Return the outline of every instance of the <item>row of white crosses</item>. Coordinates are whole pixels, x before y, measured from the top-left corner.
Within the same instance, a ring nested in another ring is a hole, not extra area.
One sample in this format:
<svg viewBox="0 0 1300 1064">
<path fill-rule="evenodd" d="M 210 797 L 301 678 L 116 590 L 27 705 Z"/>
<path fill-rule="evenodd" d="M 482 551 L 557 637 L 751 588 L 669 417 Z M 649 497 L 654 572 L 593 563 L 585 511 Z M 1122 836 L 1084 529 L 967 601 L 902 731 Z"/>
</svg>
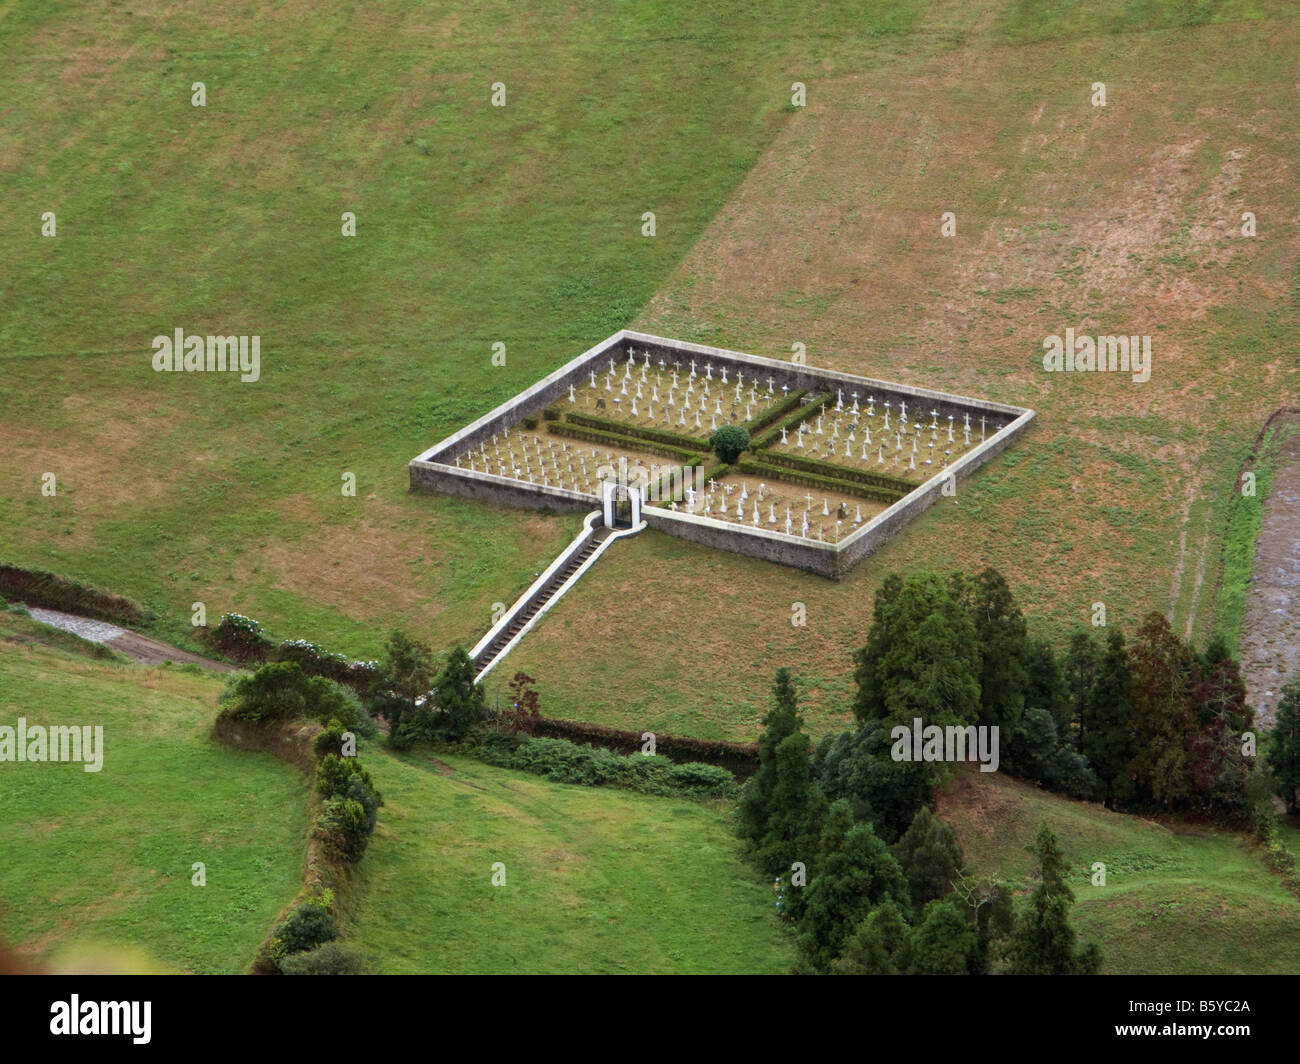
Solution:
<svg viewBox="0 0 1300 1064">
<path fill-rule="evenodd" d="M 875 416 L 875 396 L 868 397 L 867 422 L 862 425 L 863 435 L 859 445 L 856 429 L 862 420 L 858 418 L 850 421 L 842 452 L 839 447 L 840 431 L 844 424 L 843 393 L 840 389 L 832 417 L 831 434 L 824 444 L 827 458 L 840 458 L 870 462 L 873 445 L 877 466 L 885 464 L 885 452 L 891 430 L 894 438 L 891 451 L 895 466 L 900 465 L 904 449 L 903 437 L 908 431 L 907 401 L 900 402 L 899 427 L 891 429 L 890 419 L 893 403 L 887 399 L 884 404 L 883 441 L 874 445 L 871 434 L 871 423 Z M 798 427 L 794 444 L 795 449 L 804 449 L 804 435 L 812 439 L 811 449 L 816 454 L 822 451 L 822 442 L 812 437 L 826 437 L 824 425 L 826 415 L 824 406 L 815 426 L 803 421 Z M 909 470 L 915 471 L 920 438 L 925 428 L 923 421 L 913 420 L 911 428 L 912 445 L 908 465 Z M 928 446 L 931 456 L 924 459 L 923 465 L 931 465 L 940 427 L 938 410 L 931 410 L 930 438 Z M 963 448 L 970 447 L 970 415 L 968 411 L 965 415 Z M 948 414 L 948 444 L 955 444 L 954 429 L 955 414 Z M 858 395 L 852 394 L 853 406 L 848 415 L 855 415 L 859 412 Z M 951 447 L 945 449 L 942 464 L 946 467 L 953 452 Z M 986 418 L 981 416 L 981 441 L 986 436 Z M 781 442 L 789 445 L 788 430 L 783 428 Z M 855 444 L 860 447 L 860 454 L 855 454 Z"/>
<path fill-rule="evenodd" d="M 736 485 L 724 483 L 719 493 L 717 480 L 711 477 L 701 506 L 697 491 L 686 491 L 686 511 L 737 524 L 761 527 L 764 522 L 762 511 L 766 503 L 766 525 L 772 528 L 780 527 L 776 507 L 784 498 L 760 481 L 754 494 L 750 494 L 748 482 L 742 480 L 739 495 L 733 503 L 728 503 Z M 809 493 L 804 496 L 805 505 L 801 514 L 797 534 L 809 538 L 811 528 L 810 517 L 814 517 L 814 497 Z M 788 535 L 796 534 L 795 518 L 798 513 L 798 497 L 784 503 L 784 532 Z M 840 539 L 841 529 L 848 515 L 847 503 L 841 502 L 835 512 L 835 540 Z M 828 497 L 822 497 L 821 517 L 832 517 Z M 858 528 L 864 521 L 859 503 L 851 527 Z M 825 523 L 818 523 L 816 539 L 825 539 Z M 672 502 L 671 509 L 678 509 L 677 504 Z"/>
<path fill-rule="evenodd" d="M 775 398 L 775 379 L 768 377 L 766 394 L 760 392 L 757 378 L 751 378 L 748 399 L 744 393 L 744 371 L 737 371 L 734 400 L 724 412 L 722 395 L 714 393 L 710 386 L 715 380 L 713 363 L 706 364 L 704 376 L 699 373 L 699 363 L 692 359 L 682 398 L 678 397 L 679 375 L 683 368 L 680 362 L 670 365 L 661 357 L 654 379 L 649 379 L 650 355 L 644 351 L 639 377 L 633 377 L 633 369 L 637 368 L 635 348 L 630 348 L 620 382 L 615 360 L 611 357 L 602 388 L 594 368 L 588 370 L 589 386 L 583 402 L 588 408 L 603 409 L 612 414 L 626 412 L 633 418 L 644 418 L 652 424 L 656 420 L 655 405 L 660 404 L 662 425 L 673 426 L 672 408 L 678 410 L 676 427 L 704 430 L 703 416 L 709 415 L 709 431 L 717 429 L 719 417 L 735 423 L 739 419 L 739 404 L 745 403 L 743 421 L 753 420 L 757 404 L 773 402 Z M 577 386 L 569 385 L 569 403 L 578 403 Z M 721 366 L 721 385 L 729 385 L 727 366 Z M 701 384 L 701 395 L 696 395 L 696 381 Z M 660 397 L 660 388 L 667 388 L 666 398 Z M 644 390 L 648 383 L 651 391 L 647 397 Z M 610 398 L 599 395 L 602 389 Z M 646 403 L 643 414 L 640 403 Z"/>
</svg>

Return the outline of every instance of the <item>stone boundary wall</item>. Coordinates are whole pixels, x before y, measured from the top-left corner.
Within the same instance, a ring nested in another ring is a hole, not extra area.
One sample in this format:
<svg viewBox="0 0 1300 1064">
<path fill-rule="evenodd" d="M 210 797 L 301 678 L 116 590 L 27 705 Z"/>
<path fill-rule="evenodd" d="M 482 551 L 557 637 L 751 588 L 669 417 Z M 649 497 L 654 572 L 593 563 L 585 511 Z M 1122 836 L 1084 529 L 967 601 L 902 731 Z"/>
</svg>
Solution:
<svg viewBox="0 0 1300 1064">
<path fill-rule="evenodd" d="M 778 392 L 783 384 L 793 390 L 822 391 L 843 387 L 846 397 L 857 389 L 861 406 L 864 389 L 877 397 L 877 405 L 904 400 L 924 407 L 937 405 L 1012 419 L 1010 423 L 835 545 L 760 528 L 754 529 L 652 505 L 642 510 L 647 526 L 686 540 L 811 572 L 833 579 L 841 579 L 855 563 L 875 552 L 905 524 L 941 498 L 943 485 L 950 475 L 961 479 L 1003 451 L 1033 421 L 1035 411 L 980 399 L 869 378 L 630 331 L 624 329 L 591 348 L 513 398 L 413 459 L 409 464 L 410 490 L 440 492 L 478 501 L 553 512 L 584 512 L 600 505 L 600 497 L 459 468 L 449 463 L 452 453 L 476 446 L 540 407 L 567 400 L 569 385 L 587 385 L 591 370 L 613 358 L 617 364 L 626 361 L 628 347 L 636 348 L 638 365 L 647 351 L 653 363 L 663 356 L 687 363 L 695 357 L 698 373 L 708 361 L 717 369 L 759 371 L 762 382 L 771 377 Z"/>
</svg>

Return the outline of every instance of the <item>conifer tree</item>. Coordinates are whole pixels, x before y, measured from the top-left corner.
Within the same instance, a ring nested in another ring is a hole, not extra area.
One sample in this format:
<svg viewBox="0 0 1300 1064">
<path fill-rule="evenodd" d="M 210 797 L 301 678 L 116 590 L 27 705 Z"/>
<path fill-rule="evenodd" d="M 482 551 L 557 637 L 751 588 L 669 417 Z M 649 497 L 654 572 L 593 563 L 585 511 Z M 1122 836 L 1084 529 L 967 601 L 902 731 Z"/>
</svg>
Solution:
<svg viewBox="0 0 1300 1064">
<path fill-rule="evenodd" d="M 1297 812 L 1297 795 L 1300 791 L 1300 680 L 1292 680 L 1283 687 L 1281 698 L 1277 705 L 1268 757 L 1268 765 L 1276 778 L 1277 793 L 1285 802 L 1289 812 Z"/>
<path fill-rule="evenodd" d="M 1075 950 L 1076 935 L 1069 918 L 1074 895 L 1067 881 L 1068 867 L 1055 835 L 1047 823 L 1042 823 L 1039 828 L 1032 850 L 1036 857 L 1039 869 L 1039 881 L 1026 906 L 1017 917 L 1008 950 L 1008 969 L 1011 974 L 1040 975 L 1073 974 L 1095 974 L 1100 970 L 1101 956 L 1096 946 L 1091 944 L 1082 950 Z"/>
<path fill-rule="evenodd" d="M 782 741 L 802 728 L 803 721 L 798 709 L 797 696 L 788 669 L 783 667 L 777 670 L 773 688 L 773 707 L 763 719 L 764 730 L 759 739 L 759 769 L 746 784 L 739 803 L 739 835 L 756 845 L 767 831 L 767 823 L 771 809 L 771 799 L 776 780 L 775 750 Z"/>
<path fill-rule="evenodd" d="M 963 855 L 955 833 L 949 825 L 923 806 L 919 811 L 907 831 L 892 849 L 908 881 L 912 901 L 918 910 L 923 909 L 929 902 L 944 897 L 950 893 L 962 869 Z"/>
<path fill-rule="evenodd" d="M 1133 788 L 1129 775 L 1129 767 L 1135 755 L 1132 727 L 1132 707 L 1130 696 L 1132 677 L 1124 637 L 1120 629 L 1112 629 L 1108 634 L 1105 648 L 1099 660 L 1090 699 L 1092 721 L 1085 738 L 1082 750 L 1104 787 L 1103 799 L 1107 808 L 1115 809 L 1116 800 L 1125 801 L 1131 796 Z"/>
</svg>

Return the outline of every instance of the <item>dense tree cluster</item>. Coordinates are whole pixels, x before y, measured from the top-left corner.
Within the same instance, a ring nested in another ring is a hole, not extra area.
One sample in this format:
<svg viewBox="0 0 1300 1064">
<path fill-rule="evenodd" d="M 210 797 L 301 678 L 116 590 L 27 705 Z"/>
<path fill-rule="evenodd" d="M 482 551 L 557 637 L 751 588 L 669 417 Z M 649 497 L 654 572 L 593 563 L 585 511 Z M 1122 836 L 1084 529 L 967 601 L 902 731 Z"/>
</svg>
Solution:
<svg viewBox="0 0 1300 1064">
<path fill-rule="evenodd" d="M 997 727 L 1002 769 L 1052 789 L 1119 810 L 1177 812 L 1239 825 L 1271 823 L 1270 788 L 1295 810 L 1300 788 L 1300 682 L 1285 687 L 1265 759 L 1255 757 L 1254 718 L 1237 664 L 1219 637 L 1198 654 L 1157 612 L 1148 615 L 1129 641 L 1119 629 L 1074 631 L 1059 652 L 1049 641 L 1030 638 L 1023 615 L 1002 575 L 990 568 L 977 575 L 921 573 L 888 576 L 877 593 L 866 643 L 855 655 L 857 729 L 826 737 L 814 749 L 805 734 L 793 682 L 786 669 L 777 671 L 773 706 L 759 742 L 760 767 L 741 795 L 739 829 L 758 865 L 784 885 L 780 909 L 799 926 L 800 970 L 812 972 L 1082 974 L 1100 970 L 1097 948 L 1078 946 L 1068 920 L 1073 899 L 1065 858 L 1051 830 L 1043 824 L 1033 847 L 1038 870 L 1032 894 L 1017 910 L 1006 885 L 969 877 L 953 830 L 931 811 L 934 795 L 954 766 L 946 760 L 895 760 L 894 731 L 921 719 L 927 727 Z"/>
<path fill-rule="evenodd" d="M 977 883 L 965 873 L 963 854 L 953 829 L 926 806 L 933 786 L 922 765 L 894 762 L 880 720 L 868 720 L 856 731 L 827 740 L 812 754 L 788 670 L 780 669 L 776 677 L 773 706 L 760 739 L 760 768 L 745 787 L 739 808 L 739 828 L 757 864 L 767 873 L 791 880 L 781 903 L 783 915 L 798 925 L 799 971 L 810 973 L 871 974 L 979 974 L 1004 970 L 1080 972 L 1096 970 L 1100 958 L 1093 947 L 1077 953 L 1068 919 L 1070 895 L 1064 880 L 1065 866 L 1054 836 L 1044 825 L 1038 841 L 1042 886 L 1017 919 L 1010 890 L 999 882 Z"/>
</svg>

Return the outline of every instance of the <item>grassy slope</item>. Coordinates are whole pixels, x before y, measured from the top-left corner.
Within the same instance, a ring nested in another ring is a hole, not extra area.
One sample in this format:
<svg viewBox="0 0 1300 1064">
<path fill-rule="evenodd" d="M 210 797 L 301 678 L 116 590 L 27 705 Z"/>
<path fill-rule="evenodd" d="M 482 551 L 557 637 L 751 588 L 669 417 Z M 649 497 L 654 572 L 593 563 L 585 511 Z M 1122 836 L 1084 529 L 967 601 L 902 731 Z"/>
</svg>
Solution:
<svg viewBox="0 0 1300 1064">
<path fill-rule="evenodd" d="M 0 939 L 43 961 L 111 942 L 111 957 L 137 946 L 167 969 L 200 972 L 240 972 L 300 881 L 306 805 L 301 774 L 268 756 L 231 751 L 206 739 L 220 682 L 204 674 L 105 663 L 75 637 L 0 611 L 0 723 L 90 723 L 104 726 L 106 755 L 101 773 L 85 773 L 79 765 L 0 765 L 0 854 Z M 377 835 L 363 863 L 346 935 L 376 957 L 383 972 L 781 972 L 793 962 L 792 942 L 773 911 L 770 892 L 739 856 L 728 807 L 556 784 L 460 758 L 434 764 L 426 753 L 397 758 L 380 749 L 363 753 L 386 800 Z M 196 860 L 207 863 L 207 887 L 190 886 L 190 866 Z M 499 860 L 508 866 L 505 888 L 490 887 L 491 864 Z"/>
<path fill-rule="evenodd" d="M 171 970 L 210 973 L 243 971 L 277 913 L 296 892 L 301 878 L 306 824 L 304 783 L 298 772 L 266 755 L 243 754 L 214 744 L 208 738 L 219 683 L 205 674 L 106 663 L 66 649 L 64 636 L 24 618 L 0 612 L 0 722 L 13 728 L 21 715 L 31 724 L 90 724 L 104 727 L 103 770 L 87 774 L 79 764 L 0 763 L 0 937 L 32 957 L 47 961 L 70 950 L 79 954 L 94 941 L 141 948 L 157 963 Z M 191 885 L 193 862 L 206 864 L 206 887 Z"/>
<path fill-rule="evenodd" d="M 376 654 L 390 626 L 402 622 L 441 645 L 474 640 L 489 626 L 492 604 L 516 595 L 575 532 L 578 522 L 407 494 L 406 462 L 416 453 L 633 319 L 773 137 L 788 91 L 790 58 L 833 37 L 869 31 L 877 21 L 848 5 L 827 5 L 811 23 L 807 10 L 676 2 L 568 5 L 537 13 L 510 3 L 352 5 L 323 18 L 310 3 L 200 5 L 24 2 L 7 4 L 0 19 L 0 176 L 11 206 L 0 220 L 0 245 L 7 249 L 0 293 L 0 554 L 110 586 L 160 609 L 164 637 L 185 642 L 191 601 L 255 616 L 281 637 L 306 637 L 359 656 Z M 152 372 L 150 339 L 174 329 L 262 336 L 262 379 L 257 383 Z M 38 220 L 46 209 L 57 213 L 58 237 L 41 239 Z M 340 236 L 341 211 L 357 212 L 358 236 Z M 657 237 L 640 236 L 643 211 L 657 212 Z M 490 85 L 507 84 L 507 107 L 489 106 Z M 207 108 L 190 105 L 192 82 L 206 82 Z M 357 474 L 357 498 L 340 495 L 343 472 Z M 59 478 L 55 499 L 38 492 L 45 471 Z M 507 343 L 507 366 L 490 365 L 493 342 Z"/>
<path fill-rule="evenodd" d="M 765 5 L 588 4 L 556 14 L 522 13 L 516 5 L 389 5 L 309 19 L 306 5 L 156 5 L 9 3 L 0 22 L 0 169 L 12 208 L 0 217 L 0 243 L 11 249 L 0 288 L 0 554 L 92 580 L 159 607 L 165 637 L 184 642 L 191 601 L 255 615 L 280 636 L 301 636 L 369 656 L 397 621 L 440 645 L 472 641 L 575 531 L 578 522 L 405 494 L 406 459 L 622 323 L 776 355 L 803 340 L 813 362 L 1035 406 L 1042 417 L 1031 436 L 838 585 L 651 534 L 618 547 L 522 645 L 516 661 L 540 680 L 546 711 L 636 727 L 751 739 L 774 664 L 792 664 L 807 683 L 814 732 L 841 724 L 851 649 L 866 635 L 872 590 L 891 568 L 995 564 L 1011 577 L 1037 626 L 1084 620 L 1096 600 L 1129 627 L 1149 608 L 1172 609 L 1179 629 L 1207 630 L 1228 498 L 1240 458 L 1263 417 L 1295 389 L 1296 113 L 1278 103 L 1291 92 L 1298 22 L 1283 0 L 1066 4 L 946 1 L 767 10 Z M 149 338 L 172 327 L 263 335 L 263 380 L 257 384 L 151 373 Z M 1066 327 L 1154 335 L 1156 367 L 1151 382 L 1043 375 L 1041 338 Z M 794 79 L 809 84 L 809 107 L 781 115 Z M 59 237 L 38 237 L 40 211 L 58 211 Z M 958 237 L 938 238 L 938 214 L 957 211 Z M 1108 82 L 1109 107 L 1087 106 L 1092 81 Z M 358 237 L 337 235 L 343 209 L 358 211 Z M 1238 236 L 1242 210 L 1259 217 L 1259 238 Z M 358 474 L 358 499 L 338 495 L 343 470 Z M 192 81 L 208 83 L 207 109 L 189 106 Z M 638 236 L 645 209 L 658 212 L 659 236 Z M 508 84 L 506 109 L 487 105 L 494 80 Z M 507 342 L 508 366 L 489 366 L 490 343 Z M 60 477 L 56 499 L 38 494 L 43 471 Z M 808 606 L 808 626 L 790 626 L 794 601 Z M 643 602 L 674 626 L 645 626 Z"/>
<path fill-rule="evenodd" d="M 544 711 L 641 729 L 684 730 L 726 738 L 753 738 L 775 665 L 791 665 L 805 680 L 815 734 L 843 726 L 853 650 L 865 641 L 874 589 L 890 570 L 996 566 L 1009 577 L 1035 629 L 1062 637 L 1068 624 L 1087 624 L 1095 601 L 1129 631 L 1152 609 L 1171 613 L 1176 629 L 1203 641 L 1216 619 L 1214 590 L 1237 469 L 1264 419 L 1300 392 L 1300 360 L 1296 356 L 1300 113 L 1290 107 L 1300 23 L 1291 4 L 1184 5 L 1169 3 L 954 3 L 931 4 L 890 56 L 850 45 L 819 64 L 808 61 L 809 106 L 790 120 L 680 268 L 637 321 L 636 327 L 784 358 L 799 339 L 815 364 L 1033 406 L 1040 416 L 1029 436 L 837 584 L 648 534 L 614 549 L 519 648 L 499 682 L 520 667 L 541 681 Z M 1047 374 L 1042 368 L 1043 338 L 1071 326 L 1081 333 L 1152 335 L 1154 372 L 1144 385 L 1119 374 Z M 1240 236 L 1241 214 L 1249 209 L 1261 223 L 1256 239 Z M 1089 106 L 1092 82 L 1107 83 L 1108 107 Z M 957 236 L 939 236 L 940 214 L 957 213 Z M 806 604 L 807 627 L 790 624 L 795 601 Z M 670 625 L 645 625 L 642 601 Z"/>
<path fill-rule="evenodd" d="M 1300 900 L 1287 892 L 1265 865 L 1258 850 L 1236 836 L 1210 830 L 1174 832 L 1161 824 L 1108 812 L 1101 807 L 1060 798 L 1006 777 L 960 776 L 939 802 L 940 813 L 955 827 L 969 863 L 978 874 L 993 874 L 1024 887 L 1033 862 L 1028 849 L 1042 820 L 1052 825 L 1073 868 L 1074 922 L 1082 938 L 1099 941 L 1105 957 L 1103 972 L 1117 974 L 1295 973 L 1300 967 Z M 1091 886 L 1091 867 L 1096 861 L 1106 864 L 1106 886 Z"/>
<path fill-rule="evenodd" d="M 738 855 L 727 807 L 552 783 L 454 756 L 443 761 L 420 752 L 399 758 L 379 752 L 369 756 L 386 802 L 376 837 L 362 865 L 352 939 L 376 957 L 383 972 L 512 973 L 762 973 L 787 971 L 793 960 L 793 942 L 775 916 L 770 893 Z M 506 865 L 506 886 L 490 884 L 496 861 Z"/>
</svg>

